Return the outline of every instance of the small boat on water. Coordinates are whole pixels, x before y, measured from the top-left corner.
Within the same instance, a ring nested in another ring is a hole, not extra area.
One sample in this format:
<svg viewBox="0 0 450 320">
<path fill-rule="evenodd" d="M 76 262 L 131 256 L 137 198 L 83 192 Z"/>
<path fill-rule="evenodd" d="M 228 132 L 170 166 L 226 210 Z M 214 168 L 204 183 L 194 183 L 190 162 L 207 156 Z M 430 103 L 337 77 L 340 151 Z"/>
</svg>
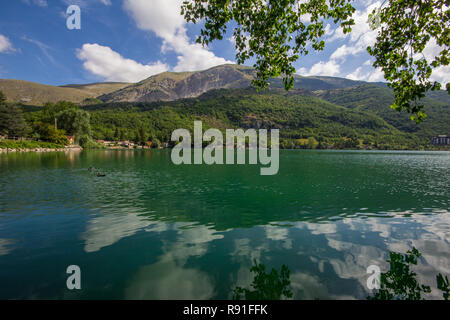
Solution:
<svg viewBox="0 0 450 320">
<path fill-rule="evenodd" d="M 97 177 L 105 177 L 106 175 L 107 174 L 101 173 L 97 173 Z"/>
</svg>

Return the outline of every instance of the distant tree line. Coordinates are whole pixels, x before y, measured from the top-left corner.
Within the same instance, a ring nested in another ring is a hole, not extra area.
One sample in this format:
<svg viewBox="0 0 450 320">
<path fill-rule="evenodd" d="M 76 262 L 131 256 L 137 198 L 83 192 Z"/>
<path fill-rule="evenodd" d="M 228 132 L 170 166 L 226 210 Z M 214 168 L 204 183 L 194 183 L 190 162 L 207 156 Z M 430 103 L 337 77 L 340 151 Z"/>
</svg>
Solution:
<svg viewBox="0 0 450 320">
<path fill-rule="evenodd" d="M 395 112 L 387 113 L 377 111 L 383 109 L 382 103 L 376 104 L 372 103 L 372 98 L 366 99 L 364 93 L 387 102 L 392 97 L 379 95 L 388 89 L 372 90 L 360 88 L 364 91 L 352 91 L 346 95 L 340 94 L 325 99 L 337 99 L 334 104 L 312 95 L 287 95 L 274 92 L 257 93 L 252 89 L 215 90 L 202 97 L 168 102 L 138 103 L 103 103 L 80 106 L 66 101 L 47 103 L 42 107 L 22 107 L 6 103 L 3 96 L 0 117 L 0 132 L 4 135 L 26 136 L 38 140 L 62 144 L 67 144 L 67 136 L 75 136 L 75 142 L 85 147 L 100 147 L 94 140 L 123 141 L 132 141 L 139 145 L 150 144 L 154 147 L 158 147 L 164 142 L 170 142 L 172 132 L 179 128 L 186 128 L 192 132 L 194 120 L 202 120 L 204 129 L 217 128 L 223 132 L 228 128 L 280 129 L 280 147 L 284 149 L 416 149 L 430 148 L 430 139 L 431 135 L 446 131 L 447 126 L 444 103 L 436 101 L 429 114 L 433 119 L 432 123 L 423 122 L 417 129 L 402 125 Z"/>
</svg>

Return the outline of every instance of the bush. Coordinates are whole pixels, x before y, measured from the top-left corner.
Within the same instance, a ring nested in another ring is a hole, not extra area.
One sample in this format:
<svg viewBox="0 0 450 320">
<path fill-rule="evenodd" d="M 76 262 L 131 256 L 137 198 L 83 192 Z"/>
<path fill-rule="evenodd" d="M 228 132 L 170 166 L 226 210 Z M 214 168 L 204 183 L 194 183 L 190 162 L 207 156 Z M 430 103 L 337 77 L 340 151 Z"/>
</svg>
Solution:
<svg viewBox="0 0 450 320">
<path fill-rule="evenodd" d="M 25 141 L 7 140 L 0 140 L 0 148 L 4 148 L 4 149 L 8 148 L 13 149 L 26 149 L 45 148 L 49 148 L 53 149 L 60 148 L 64 148 L 64 145 L 47 142 L 39 141 L 31 141 L 23 140 Z"/>
<path fill-rule="evenodd" d="M 90 136 L 86 135 L 83 135 L 78 138 L 78 142 L 81 147 L 85 149 L 104 149 L 105 147 L 101 144 L 100 144 L 93 140 Z"/>
<path fill-rule="evenodd" d="M 38 134 L 41 140 L 48 142 L 61 145 L 67 145 L 70 143 L 69 142 L 65 135 L 65 131 L 63 130 L 55 130 L 54 126 L 49 124 L 40 122 L 36 122 L 35 124 L 34 122 L 34 132 Z"/>
<path fill-rule="evenodd" d="M 155 138 L 153 139 L 152 140 L 152 148 L 159 148 L 163 145 L 162 144 L 159 139 Z"/>
</svg>

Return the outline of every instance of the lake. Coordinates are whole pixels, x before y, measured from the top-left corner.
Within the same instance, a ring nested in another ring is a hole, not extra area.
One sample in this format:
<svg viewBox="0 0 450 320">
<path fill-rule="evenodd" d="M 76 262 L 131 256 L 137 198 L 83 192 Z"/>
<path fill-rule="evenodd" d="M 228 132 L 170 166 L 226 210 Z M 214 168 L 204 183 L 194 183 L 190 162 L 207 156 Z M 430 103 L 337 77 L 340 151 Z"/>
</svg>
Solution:
<svg viewBox="0 0 450 320">
<path fill-rule="evenodd" d="M 124 151 L 102 151 L 8 154 L 0 154 L 0 299 L 231 299 L 234 287 L 249 288 L 254 276 L 250 271 L 254 261 L 264 264 L 268 270 L 286 265 L 290 271 L 291 288 L 294 299 L 364 299 L 371 292 L 367 287 L 367 266 L 376 265 L 387 272 L 389 251 L 405 252 L 414 246 L 423 254 L 415 269 L 421 282 L 433 288 L 430 298 L 443 298 L 437 289 L 435 277 L 439 272 L 450 276 L 450 152 L 328 151 L 307 151 L 281 150 L 279 173 L 273 176 L 260 176 L 260 165 L 173 165 L 168 150 L 150 150 Z M 67 290 L 68 265 L 78 265 L 81 271 L 81 290 Z M 105 173 L 106 177 L 98 177 L 87 169 L 92 166 Z"/>
</svg>

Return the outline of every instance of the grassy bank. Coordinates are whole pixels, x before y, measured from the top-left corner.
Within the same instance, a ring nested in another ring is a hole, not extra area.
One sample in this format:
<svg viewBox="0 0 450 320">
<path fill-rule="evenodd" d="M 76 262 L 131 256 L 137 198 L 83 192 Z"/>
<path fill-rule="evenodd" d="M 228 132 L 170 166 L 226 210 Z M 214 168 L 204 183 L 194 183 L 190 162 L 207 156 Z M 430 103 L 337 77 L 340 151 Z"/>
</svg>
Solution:
<svg viewBox="0 0 450 320">
<path fill-rule="evenodd" d="M 24 149 L 45 148 L 56 149 L 63 148 L 66 146 L 58 144 L 53 143 L 38 141 L 32 141 L 26 140 L 22 141 L 16 140 L 9 140 L 5 139 L 7 140 L 0 140 L 0 148 L 5 149 L 9 148 L 10 149 Z"/>
</svg>

